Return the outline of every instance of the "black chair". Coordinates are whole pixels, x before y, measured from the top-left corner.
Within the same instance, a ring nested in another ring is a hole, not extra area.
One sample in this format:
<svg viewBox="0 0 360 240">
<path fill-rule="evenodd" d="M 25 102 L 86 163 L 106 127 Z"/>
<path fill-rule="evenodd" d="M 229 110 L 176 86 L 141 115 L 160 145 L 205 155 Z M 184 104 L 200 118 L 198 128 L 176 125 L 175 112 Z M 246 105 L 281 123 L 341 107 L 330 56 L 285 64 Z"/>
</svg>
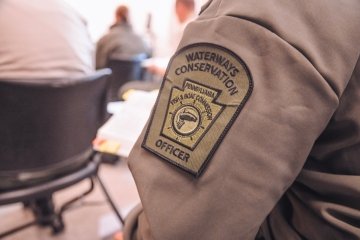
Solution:
<svg viewBox="0 0 360 240">
<path fill-rule="evenodd" d="M 126 83 L 135 80 L 141 80 L 142 78 L 143 70 L 141 65 L 142 61 L 145 57 L 142 55 L 131 60 L 109 60 L 108 66 L 112 71 L 112 75 L 110 78 L 110 85 L 108 94 L 109 96 L 109 101 L 119 101 L 118 93 L 119 89 Z"/>
<path fill-rule="evenodd" d="M 22 229 L 36 224 L 52 227 L 54 234 L 61 232 L 64 228 L 62 217 L 63 212 L 69 208 L 75 202 L 91 192 L 94 187 L 94 179 L 98 182 L 112 208 L 119 219 L 123 224 L 123 220 L 110 197 L 97 173 L 101 160 L 101 154 L 92 150 L 92 142 L 96 135 L 97 129 L 103 124 L 107 117 L 106 111 L 108 78 L 112 72 L 108 69 L 98 71 L 92 75 L 82 79 L 60 83 L 56 81 L 49 84 L 37 84 L 21 83 L 13 81 L 0 81 L 0 201 L 0 205 L 21 202 L 30 207 L 35 215 L 35 220 L 0 234 L 0 239 Z M 52 199 L 52 193 L 75 184 L 88 178 L 91 184 L 88 190 L 64 204 L 56 212 Z"/>
</svg>

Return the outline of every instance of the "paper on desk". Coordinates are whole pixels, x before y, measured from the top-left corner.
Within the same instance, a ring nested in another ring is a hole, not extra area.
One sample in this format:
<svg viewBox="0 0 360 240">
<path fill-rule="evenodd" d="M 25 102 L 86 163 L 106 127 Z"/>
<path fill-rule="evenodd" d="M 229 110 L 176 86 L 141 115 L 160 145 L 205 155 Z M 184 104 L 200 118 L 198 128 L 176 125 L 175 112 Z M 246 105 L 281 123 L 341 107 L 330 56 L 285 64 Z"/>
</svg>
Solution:
<svg viewBox="0 0 360 240">
<path fill-rule="evenodd" d="M 114 115 L 98 130 L 97 137 L 97 141 L 101 143 L 101 146 L 94 146 L 97 150 L 114 153 L 120 156 L 127 157 L 145 125 L 149 117 L 152 108 L 155 102 L 158 92 L 158 91 L 147 92 L 143 91 L 136 91 L 130 95 L 127 101 L 123 102 L 118 110 L 114 111 Z M 118 143 L 118 149 L 113 147 Z M 110 146 L 108 150 L 106 146 Z"/>
</svg>

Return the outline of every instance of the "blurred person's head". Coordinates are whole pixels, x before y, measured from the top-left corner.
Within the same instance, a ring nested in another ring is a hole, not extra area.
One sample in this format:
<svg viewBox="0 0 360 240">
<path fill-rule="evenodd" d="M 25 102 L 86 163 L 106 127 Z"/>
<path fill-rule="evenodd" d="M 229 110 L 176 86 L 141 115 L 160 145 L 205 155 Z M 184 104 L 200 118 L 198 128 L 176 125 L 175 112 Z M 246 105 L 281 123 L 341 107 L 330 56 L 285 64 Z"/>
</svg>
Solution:
<svg viewBox="0 0 360 240">
<path fill-rule="evenodd" d="M 119 8 L 118 6 L 115 12 L 115 19 L 116 23 L 129 23 L 129 12 L 128 7 L 124 5 L 120 5 Z"/>
<path fill-rule="evenodd" d="M 195 10 L 195 4 L 194 0 L 176 0 L 175 9 L 177 17 L 180 23 L 182 23 L 186 21 L 190 16 L 192 16 Z"/>
</svg>

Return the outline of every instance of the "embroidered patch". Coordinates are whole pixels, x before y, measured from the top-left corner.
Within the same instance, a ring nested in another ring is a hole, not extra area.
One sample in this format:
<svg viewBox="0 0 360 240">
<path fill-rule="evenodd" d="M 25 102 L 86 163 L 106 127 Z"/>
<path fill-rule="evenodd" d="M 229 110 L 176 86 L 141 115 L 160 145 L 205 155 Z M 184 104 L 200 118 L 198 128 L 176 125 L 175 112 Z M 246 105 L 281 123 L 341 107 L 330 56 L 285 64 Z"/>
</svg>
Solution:
<svg viewBox="0 0 360 240">
<path fill-rule="evenodd" d="M 199 176 L 207 163 L 216 150 L 239 113 L 251 93 L 253 85 L 250 73 L 245 64 L 239 57 L 229 50 L 220 46 L 208 43 L 201 43 L 190 45 L 178 51 L 172 59 L 169 64 L 142 146 L 146 149 L 195 176 Z"/>
</svg>

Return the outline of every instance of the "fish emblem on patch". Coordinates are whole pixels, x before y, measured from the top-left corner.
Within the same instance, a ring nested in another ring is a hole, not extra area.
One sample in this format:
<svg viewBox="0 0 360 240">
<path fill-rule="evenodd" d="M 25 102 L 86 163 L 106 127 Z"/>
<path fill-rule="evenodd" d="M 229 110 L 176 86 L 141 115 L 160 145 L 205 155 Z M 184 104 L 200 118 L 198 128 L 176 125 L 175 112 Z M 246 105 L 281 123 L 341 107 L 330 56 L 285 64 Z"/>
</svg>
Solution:
<svg viewBox="0 0 360 240">
<path fill-rule="evenodd" d="M 253 84 L 250 73 L 245 64 L 235 53 L 223 47 L 208 43 L 199 43 L 184 47 L 177 52 L 171 60 L 164 78 L 155 107 L 152 114 L 145 136 L 142 147 L 171 163 L 195 176 L 199 176 L 213 155 L 249 97 L 253 88 Z"/>
</svg>

